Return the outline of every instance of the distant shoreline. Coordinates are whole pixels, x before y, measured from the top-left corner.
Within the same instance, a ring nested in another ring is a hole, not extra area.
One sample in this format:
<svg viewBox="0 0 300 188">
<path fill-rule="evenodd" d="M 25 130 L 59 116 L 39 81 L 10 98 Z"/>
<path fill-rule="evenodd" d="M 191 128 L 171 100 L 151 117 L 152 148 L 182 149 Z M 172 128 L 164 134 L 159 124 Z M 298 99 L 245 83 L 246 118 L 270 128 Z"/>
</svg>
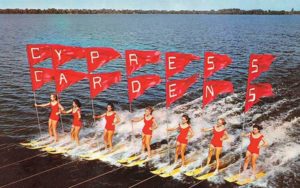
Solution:
<svg viewBox="0 0 300 188">
<path fill-rule="evenodd" d="M 259 9 L 249 10 L 233 9 L 207 10 L 177 10 L 179 11 L 171 10 L 126 10 L 104 9 L 57 9 L 51 8 L 49 9 L 0 9 L 0 14 L 217 14 L 240 15 L 289 15 L 300 14 L 300 11 L 296 11 L 293 9 L 290 11 L 280 10 L 282 11 L 270 10 L 263 10 Z"/>
</svg>

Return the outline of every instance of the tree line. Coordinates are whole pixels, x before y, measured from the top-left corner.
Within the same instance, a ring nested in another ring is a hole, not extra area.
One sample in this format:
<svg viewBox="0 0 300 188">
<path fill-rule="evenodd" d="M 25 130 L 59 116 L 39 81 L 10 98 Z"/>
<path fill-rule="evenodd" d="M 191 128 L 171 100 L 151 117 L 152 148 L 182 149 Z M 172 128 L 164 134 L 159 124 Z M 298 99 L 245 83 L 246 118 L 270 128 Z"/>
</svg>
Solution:
<svg viewBox="0 0 300 188">
<path fill-rule="evenodd" d="M 49 9 L 0 9 L 0 14 L 239 14 L 244 15 L 242 14 L 251 15 L 253 14 L 258 15 L 281 15 L 300 14 L 300 11 L 294 11 L 294 8 L 290 11 L 280 10 L 281 11 L 273 10 L 267 10 L 257 9 L 251 10 L 231 9 L 209 10 L 205 11 L 197 10 L 145 10 L 126 10 L 104 9 L 59 9 L 51 8 Z"/>
</svg>

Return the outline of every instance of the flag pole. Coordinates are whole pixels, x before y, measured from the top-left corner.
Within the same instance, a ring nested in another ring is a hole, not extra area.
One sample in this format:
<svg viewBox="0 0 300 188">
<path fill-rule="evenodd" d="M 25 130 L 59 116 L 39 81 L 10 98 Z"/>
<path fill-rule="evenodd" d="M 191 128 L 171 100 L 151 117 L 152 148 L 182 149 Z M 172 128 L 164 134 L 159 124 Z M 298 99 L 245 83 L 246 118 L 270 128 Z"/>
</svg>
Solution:
<svg viewBox="0 0 300 188">
<path fill-rule="evenodd" d="M 60 122 L 62 126 L 62 132 L 64 135 L 64 127 L 62 119 L 62 117 L 61 113 L 59 113 L 60 117 Z M 57 93 L 59 104 L 60 104 L 60 99 L 59 98 L 62 97 L 58 94 L 60 93 Z"/>
<path fill-rule="evenodd" d="M 37 106 L 35 105 L 36 112 L 38 124 L 40 135 L 41 137 L 41 129 L 39 116 Z M 33 92 L 34 97 L 34 101 L 36 105 L 36 96 L 35 92 Z"/>
<path fill-rule="evenodd" d="M 169 134 L 169 130 L 168 132 L 169 126 L 169 122 L 170 124 L 169 117 L 169 111 L 168 107 L 166 108 L 167 112 L 167 136 L 168 150 L 168 156 L 169 164 L 171 164 L 170 153 L 170 149 Z"/>
</svg>

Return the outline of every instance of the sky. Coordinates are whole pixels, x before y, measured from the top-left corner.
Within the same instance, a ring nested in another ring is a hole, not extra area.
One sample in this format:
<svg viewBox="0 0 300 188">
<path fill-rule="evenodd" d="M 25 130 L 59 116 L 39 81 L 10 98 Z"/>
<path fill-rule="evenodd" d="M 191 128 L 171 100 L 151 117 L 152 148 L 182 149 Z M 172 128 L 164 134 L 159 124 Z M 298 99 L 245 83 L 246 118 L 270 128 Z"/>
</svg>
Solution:
<svg viewBox="0 0 300 188">
<path fill-rule="evenodd" d="M 153 10 L 210 10 L 214 9 L 214 10 L 230 8 L 237 8 L 247 10 L 253 9 L 274 10 L 285 10 L 289 11 L 293 8 L 296 10 L 300 10 L 300 0 L 0 0 L 0 9 L 13 8 L 17 8 L 24 9 L 22 8 L 43 9 L 51 8 L 62 9 L 120 9 L 130 9 Z"/>
</svg>

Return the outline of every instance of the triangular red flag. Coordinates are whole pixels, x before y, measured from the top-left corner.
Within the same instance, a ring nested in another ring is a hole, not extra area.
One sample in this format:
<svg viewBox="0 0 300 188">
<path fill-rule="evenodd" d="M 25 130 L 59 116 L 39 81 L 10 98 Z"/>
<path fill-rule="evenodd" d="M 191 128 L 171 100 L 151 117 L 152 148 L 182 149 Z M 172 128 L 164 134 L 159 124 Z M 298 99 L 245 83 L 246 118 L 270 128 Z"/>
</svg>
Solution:
<svg viewBox="0 0 300 188">
<path fill-rule="evenodd" d="M 98 68 L 102 67 L 103 66 L 110 61 L 121 57 L 121 55 L 119 52 L 112 48 L 100 47 L 92 47 L 88 48 L 85 48 L 85 50 L 87 61 L 87 66 L 88 72 L 91 72 Z"/>
<path fill-rule="evenodd" d="M 255 104 L 259 102 L 260 98 L 265 97 L 273 96 L 274 95 L 272 89 L 272 85 L 268 83 L 260 83 L 256 84 L 249 84 L 247 88 L 246 98 L 245 107 L 245 112 L 246 112 Z"/>
<path fill-rule="evenodd" d="M 52 54 L 51 45 L 47 44 L 28 44 L 26 47 L 28 62 L 30 67 L 32 67 L 37 64 L 40 63 L 45 60 L 52 57 Z"/>
<path fill-rule="evenodd" d="M 250 56 L 248 74 L 248 84 L 250 84 L 252 80 L 253 80 L 260 76 L 262 73 L 267 71 L 275 59 L 275 56 L 274 56 L 270 54 L 251 54 Z"/>
<path fill-rule="evenodd" d="M 94 74 L 90 74 L 88 75 L 90 84 L 90 95 L 92 99 L 96 97 L 99 93 L 105 90 L 111 86 L 112 85 L 117 83 L 121 81 L 121 72 L 119 71 L 115 72 L 105 73 Z"/>
<path fill-rule="evenodd" d="M 167 109 L 171 104 L 182 97 L 189 88 L 196 82 L 199 77 L 199 74 L 194 74 L 193 76 L 183 79 L 179 80 L 167 81 L 166 86 L 166 105 Z"/>
<path fill-rule="evenodd" d="M 204 63 L 204 77 L 205 79 L 210 77 L 211 76 L 216 72 L 224 68 L 229 65 L 232 61 L 232 59 L 227 55 L 223 55 L 211 52 L 205 52 Z"/>
<path fill-rule="evenodd" d="M 196 60 L 200 60 L 200 57 L 192 54 L 181 53 L 175 52 L 168 52 L 165 54 L 166 60 L 166 67 L 165 65 L 166 71 L 166 77 L 167 79 L 180 72 L 182 72 L 189 63 Z"/>
<path fill-rule="evenodd" d="M 80 81 L 86 77 L 86 74 L 81 72 L 77 72 L 72 70 L 56 70 L 55 73 L 55 77 L 56 89 L 57 93 L 59 93 L 61 92 L 72 85 Z"/>
<path fill-rule="evenodd" d="M 55 69 L 64 64 L 74 59 L 78 59 L 85 58 L 85 52 L 84 48 L 71 46 L 57 45 L 53 45 L 52 48 L 52 60 L 53 68 Z"/>
<path fill-rule="evenodd" d="M 161 80 L 160 76 L 156 75 L 141 75 L 143 76 L 138 76 L 130 78 L 128 78 L 128 92 L 129 100 L 130 104 L 134 99 L 136 99 L 143 94 L 148 89 L 156 85 L 160 84 Z"/>
<path fill-rule="evenodd" d="M 215 99 L 216 99 L 218 95 L 225 93 L 232 93 L 234 92 L 234 88 L 232 83 L 230 81 L 218 80 L 212 80 L 210 81 L 204 81 L 203 86 L 203 103 L 202 108 L 204 108 L 204 107 Z"/>
<path fill-rule="evenodd" d="M 34 91 L 41 88 L 43 85 L 53 80 L 54 80 L 54 73 L 53 69 L 43 68 L 35 68 L 31 67 L 30 69 L 30 73 L 32 84 L 32 90 Z"/>
<path fill-rule="evenodd" d="M 125 51 L 126 57 L 126 68 L 127 76 L 130 76 L 134 71 L 138 70 L 147 64 L 155 64 L 159 62 L 160 60 L 160 53 L 159 51 L 149 50 L 150 51 L 144 50 L 146 51 L 138 50 L 127 50 Z"/>
</svg>

